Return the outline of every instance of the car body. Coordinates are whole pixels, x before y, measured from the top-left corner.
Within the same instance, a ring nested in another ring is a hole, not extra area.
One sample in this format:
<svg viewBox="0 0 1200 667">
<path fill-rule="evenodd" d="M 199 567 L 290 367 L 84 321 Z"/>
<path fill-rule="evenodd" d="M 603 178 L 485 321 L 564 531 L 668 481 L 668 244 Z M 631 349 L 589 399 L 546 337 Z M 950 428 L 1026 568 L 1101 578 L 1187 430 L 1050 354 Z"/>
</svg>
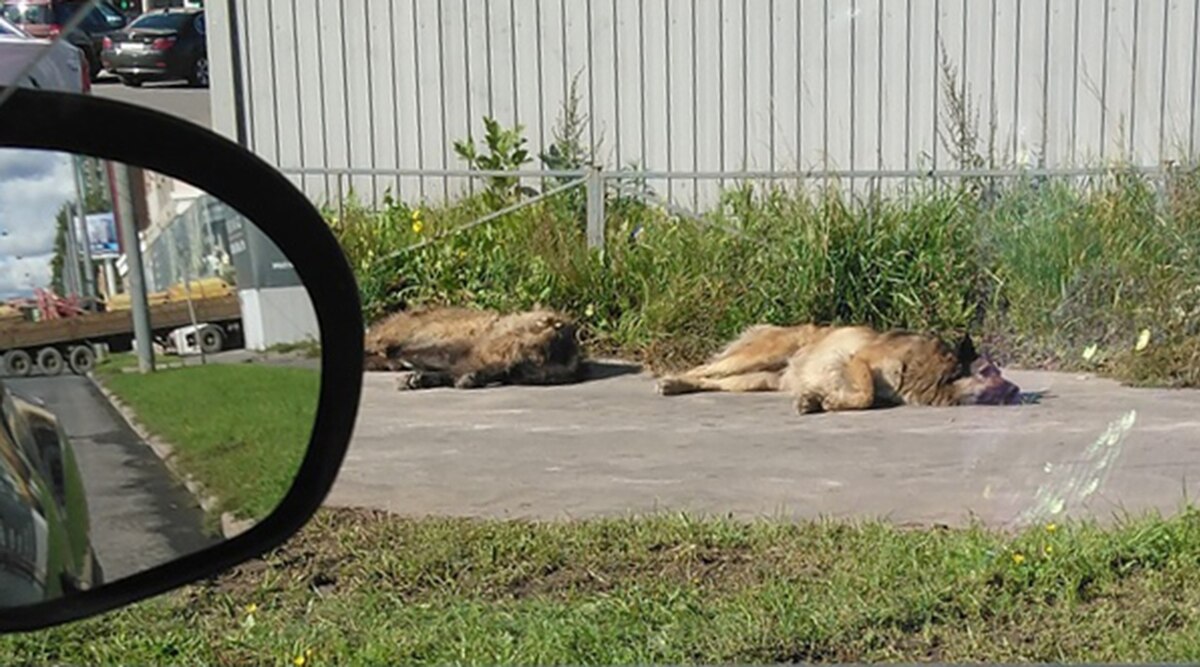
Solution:
<svg viewBox="0 0 1200 667">
<path fill-rule="evenodd" d="M 88 93 L 91 88 L 91 80 L 84 63 L 84 55 L 80 49 L 63 40 L 51 40 L 34 38 L 12 23 L 0 18 L 0 85 L 12 85 L 77 93 Z M 34 67 L 20 82 L 16 78 L 30 62 L 36 60 Z"/>
<path fill-rule="evenodd" d="M 7 603 L 34 603 L 90 590 L 102 583 L 103 575 L 91 542 L 89 510 L 84 487 L 71 442 L 56 416 L 33 400 L 16 394 L 0 382 L 0 598 Z"/>
<path fill-rule="evenodd" d="M 103 580 L 91 542 L 89 510 L 73 447 L 56 416 L 32 399 L 15 394 L 0 381 L 0 598 L 36 602 L 90 589 Z M 90 80 L 82 51 L 64 40 L 36 39 L 12 23 L 0 18 L 0 84 L 81 93 L 90 92 Z M 22 78 L 17 78 L 31 61 L 36 65 Z"/>
<path fill-rule="evenodd" d="M 105 69 L 117 75 L 125 85 L 139 86 L 146 80 L 186 80 L 193 86 L 208 87 L 207 41 L 204 9 L 163 9 L 142 14 L 124 29 L 105 38 L 101 58 Z"/>
<path fill-rule="evenodd" d="M 3 16 L 35 38 L 54 39 L 60 36 L 64 25 L 86 4 L 86 0 L 3 0 Z M 88 62 L 90 75 L 93 79 L 102 72 L 101 52 L 104 38 L 113 32 L 123 29 L 130 21 L 107 0 L 99 0 L 87 13 L 77 27 L 64 36 L 65 40 L 82 50 Z"/>
</svg>

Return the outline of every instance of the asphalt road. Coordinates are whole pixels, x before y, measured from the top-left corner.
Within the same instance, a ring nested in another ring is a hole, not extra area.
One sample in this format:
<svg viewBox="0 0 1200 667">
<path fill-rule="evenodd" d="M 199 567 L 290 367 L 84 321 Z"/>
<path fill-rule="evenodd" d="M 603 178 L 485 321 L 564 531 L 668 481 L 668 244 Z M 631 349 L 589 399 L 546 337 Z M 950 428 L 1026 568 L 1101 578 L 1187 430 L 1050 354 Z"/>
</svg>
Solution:
<svg viewBox="0 0 1200 667">
<path fill-rule="evenodd" d="M 113 581 L 196 551 L 212 543 L 202 532 L 203 512 L 184 486 L 177 481 L 148 445 L 144 444 L 87 378 L 71 375 L 57 377 L 5 378 L 5 382 L 13 391 L 40 398 L 58 415 L 74 446 L 89 504 L 93 542 L 107 581 Z"/>
<path fill-rule="evenodd" d="M 186 83 L 168 82 L 147 82 L 140 88 L 133 88 L 122 85 L 117 79 L 102 75 L 93 85 L 93 94 L 126 102 L 150 107 L 163 112 L 178 116 L 211 129 L 211 109 L 208 89 L 188 87 Z"/>
<path fill-rule="evenodd" d="M 1186 498 L 1197 498 L 1196 480 L 1200 478 L 1200 391 L 1132 389 L 1107 380 L 1055 373 L 1011 372 L 1024 392 L 1048 391 L 1039 404 L 1008 407 L 913 408 L 799 416 L 780 394 L 657 396 L 650 376 L 631 372 L 571 386 L 397 392 L 392 373 L 368 373 L 352 443 L 327 505 L 381 508 L 403 514 L 562 519 L 684 510 L 703 515 L 881 518 L 901 523 L 963 525 L 974 517 L 995 528 L 1087 515 L 1107 522 L 1123 511 L 1176 511 Z"/>
</svg>

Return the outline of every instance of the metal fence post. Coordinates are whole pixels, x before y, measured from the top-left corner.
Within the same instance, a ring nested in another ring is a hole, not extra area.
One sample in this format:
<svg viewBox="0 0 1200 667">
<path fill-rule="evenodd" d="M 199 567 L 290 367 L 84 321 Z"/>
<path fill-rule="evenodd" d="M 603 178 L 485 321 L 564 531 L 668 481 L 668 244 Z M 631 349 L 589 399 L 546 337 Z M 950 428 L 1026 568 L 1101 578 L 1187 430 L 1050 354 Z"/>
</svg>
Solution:
<svg viewBox="0 0 1200 667">
<path fill-rule="evenodd" d="M 588 173 L 586 182 L 587 214 L 586 231 L 588 248 L 603 250 L 605 239 L 605 213 L 604 180 L 603 173 L 597 168 L 592 168 Z"/>
</svg>

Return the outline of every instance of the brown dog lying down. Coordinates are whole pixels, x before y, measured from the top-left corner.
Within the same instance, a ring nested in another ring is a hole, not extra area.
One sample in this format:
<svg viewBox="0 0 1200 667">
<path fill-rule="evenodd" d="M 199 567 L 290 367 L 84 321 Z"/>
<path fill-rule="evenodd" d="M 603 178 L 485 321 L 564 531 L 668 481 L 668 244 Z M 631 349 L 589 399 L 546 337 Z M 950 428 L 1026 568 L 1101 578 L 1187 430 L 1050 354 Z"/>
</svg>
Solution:
<svg viewBox="0 0 1200 667">
<path fill-rule="evenodd" d="M 1005 405 L 1021 403 L 1020 388 L 1002 377 L 1001 371 L 988 359 L 977 354 L 969 335 L 964 337 L 954 348 L 935 336 L 905 331 L 880 332 L 866 326 L 827 326 L 805 324 L 794 326 L 757 325 L 752 327 L 705 364 L 678 375 L 661 377 L 657 389 L 663 396 L 705 391 L 747 392 L 756 391 L 783 391 L 793 395 L 798 413 L 865 409 L 901 405 L 943 406 L 958 405 Z"/>
<path fill-rule="evenodd" d="M 407 371 L 401 378 L 398 389 L 416 389 L 438 387 L 475 388 L 497 383 L 502 384 L 544 385 L 574 382 L 582 379 L 584 368 L 575 322 L 559 312 L 538 308 L 530 311 L 502 314 L 495 311 L 448 307 L 427 307 L 398 312 L 371 326 L 365 336 L 365 370 Z"/>
</svg>

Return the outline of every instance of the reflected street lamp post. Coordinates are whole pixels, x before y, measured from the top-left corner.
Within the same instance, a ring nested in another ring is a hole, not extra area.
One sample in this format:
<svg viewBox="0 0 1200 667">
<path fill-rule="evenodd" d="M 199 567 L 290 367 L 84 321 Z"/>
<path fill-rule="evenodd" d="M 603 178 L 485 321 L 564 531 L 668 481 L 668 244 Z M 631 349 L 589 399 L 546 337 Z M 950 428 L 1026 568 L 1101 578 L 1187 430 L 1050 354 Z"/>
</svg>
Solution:
<svg viewBox="0 0 1200 667">
<path fill-rule="evenodd" d="M 109 163 L 112 173 L 112 181 L 114 192 L 114 211 L 117 217 L 128 267 L 130 280 L 131 313 L 133 320 L 139 371 L 144 374 L 154 371 L 154 363 L 149 312 L 141 249 L 141 243 L 134 217 L 128 166 L 122 163 Z"/>
<path fill-rule="evenodd" d="M 92 260 L 90 236 L 86 221 L 86 208 L 81 169 L 81 156 L 75 155 L 72 158 L 72 170 L 74 175 L 76 195 L 77 228 L 81 230 L 83 238 L 81 246 L 76 243 L 82 255 L 85 276 L 81 286 L 84 296 L 89 303 L 89 309 L 94 308 L 94 300 L 97 295 L 95 283 L 95 271 Z"/>
</svg>

